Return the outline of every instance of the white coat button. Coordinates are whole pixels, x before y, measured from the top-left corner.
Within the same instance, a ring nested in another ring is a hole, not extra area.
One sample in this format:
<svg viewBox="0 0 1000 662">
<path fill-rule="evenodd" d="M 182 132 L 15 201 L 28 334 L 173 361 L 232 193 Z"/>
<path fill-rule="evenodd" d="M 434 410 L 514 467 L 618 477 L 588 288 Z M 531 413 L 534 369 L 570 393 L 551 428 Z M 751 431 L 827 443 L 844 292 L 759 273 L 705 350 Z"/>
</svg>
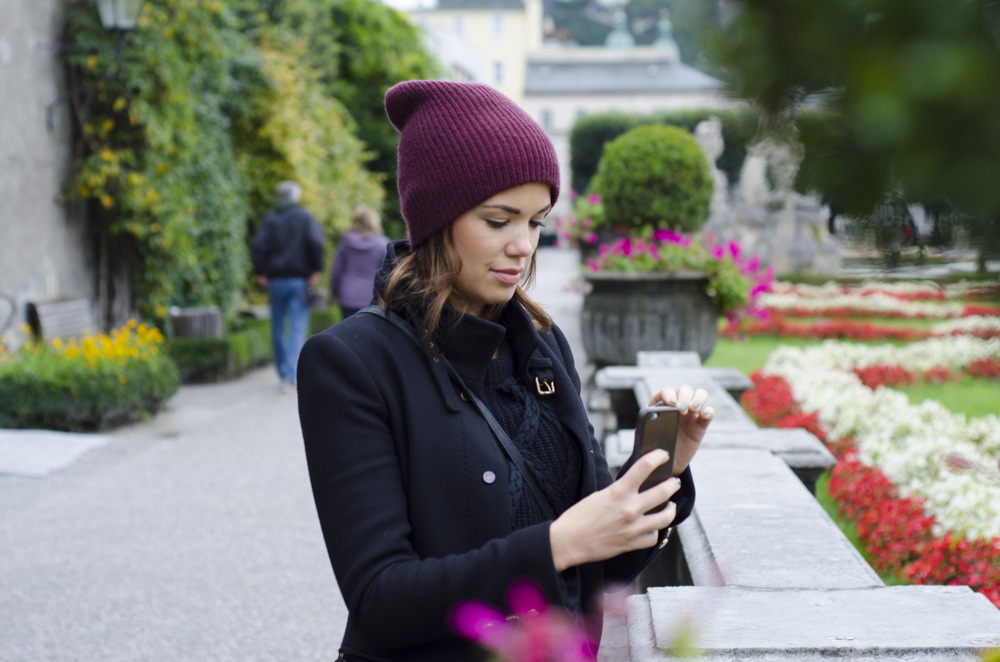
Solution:
<svg viewBox="0 0 1000 662">
<path fill-rule="evenodd" d="M 485 471 L 482 476 L 484 482 L 488 484 L 493 484 L 496 479 L 496 474 L 492 471 Z"/>
</svg>

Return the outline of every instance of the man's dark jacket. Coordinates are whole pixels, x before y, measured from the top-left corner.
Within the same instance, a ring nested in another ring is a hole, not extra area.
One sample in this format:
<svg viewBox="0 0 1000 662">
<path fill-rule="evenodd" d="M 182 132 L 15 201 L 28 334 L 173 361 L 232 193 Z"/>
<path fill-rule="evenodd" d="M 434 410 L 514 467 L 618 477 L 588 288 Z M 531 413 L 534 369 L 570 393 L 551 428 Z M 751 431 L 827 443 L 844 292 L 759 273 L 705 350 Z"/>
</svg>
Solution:
<svg viewBox="0 0 1000 662">
<path fill-rule="evenodd" d="M 488 425 L 435 358 L 440 347 L 471 390 L 482 393 L 487 367 L 507 328 L 512 339 L 518 373 L 530 385 L 539 373 L 553 380 L 556 393 L 547 397 L 580 446 L 583 457 L 580 499 L 613 482 L 580 397 L 580 382 L 566 338 L 558 328 L 539 334 L 521 305 L 511 302 L 503 312 L 503 326 L 465 315 L 456 326 L 444 319 L 434 347 L 418 348 L 404 333 L 376 315 L 358 314 L 307 340 L 298 367 L 299 410 L 313 492 L 329 555 L 350 615 L 341 649 L 362 659 L 441 662 L 484 659 L 477 647 L 452 635 L 446 615 L 465 600 L 481 600 L 506 611 L 505 594 L 514 579 L 525 578 L 539 585 L 553 605 L 565 604 L 564 589 L 555 570 L 549 542 L 549 521 L 511 532 L 507 461 Z M 628 581 L 655 553 L 646 550 L 578 567 L 583 606 L 592 610 L 605 584 Z M 678 522 L 689 514 L 694 500 L 693 480 L 686 471 L 677 497 Z M 591 628 L 600 635 L 600 611 L 596 608 Z M 399 245 L 390 244 L 388 265 Z"/>
<path fill-rule="evenodd" d="M 271 278 L 308 277 L 324 268 L 323 254 L 325 239 L 322 229 L 309 212 L 299 205 L 290 204 L 275 208 L 266 215 L 258 229 L 251 247 L 251 256 L 255 273 Z"/>
</svg>

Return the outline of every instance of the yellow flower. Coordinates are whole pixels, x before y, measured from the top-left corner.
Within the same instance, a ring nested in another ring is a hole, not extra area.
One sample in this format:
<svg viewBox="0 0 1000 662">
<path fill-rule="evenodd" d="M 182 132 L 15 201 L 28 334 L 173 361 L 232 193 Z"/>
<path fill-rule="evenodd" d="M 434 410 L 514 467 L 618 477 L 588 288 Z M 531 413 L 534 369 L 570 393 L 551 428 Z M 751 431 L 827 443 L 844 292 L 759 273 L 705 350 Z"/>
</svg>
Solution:
<svg viewBox="0 0 1000 662">
<path fill-rule="evenodd" d="M 52 344 L 53 348 L 57 349 L 57 350 L 62 348 L 63 344 L 61 340 L 57 338 L 52 340 Z"/>
<path fill-rule="evenodd" d="M 113 198 L 109 195 L 103 194 L 100 199 L 102 206 L 107 209 L 111 208 L 113 206 L 114 202 Z"/>
<path fill-rule="evenodd" d="M 122 384 L 126 384 L 127 380 L 126 376 L 124 375 L 120 375 L 119 378 L 119 382 Z"/>
<path fill-rule="evenodd" d="M 96 55 L 89 55 L 86 59 L 86 64 L 87 68 L 92 70 L 96 67 L 98 59 Z"/>
<path fill-rule="evenodd" d="M 126 100 L 122 97 L 118 97 L 113 104 L 113 108 L 115 112 L 120 112 L 126 105 Z"/>
</svg>

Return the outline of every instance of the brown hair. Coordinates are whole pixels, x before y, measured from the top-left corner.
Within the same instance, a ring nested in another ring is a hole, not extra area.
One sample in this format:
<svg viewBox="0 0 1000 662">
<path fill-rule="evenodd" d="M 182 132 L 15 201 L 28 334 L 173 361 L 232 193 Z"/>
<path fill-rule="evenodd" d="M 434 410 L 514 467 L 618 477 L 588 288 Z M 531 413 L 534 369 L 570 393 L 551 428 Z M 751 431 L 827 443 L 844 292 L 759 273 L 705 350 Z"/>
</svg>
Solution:
<svg viewBox="0 0 1000 662">
<path fill-rule="evenodd" d="M 454 293 L 454 285 L 462 265 L 452 239 L 452 226 L 449 225 L 428 237 L 426 241 L 397 262 L 390 276 L 385 292 L 379 294 L 379 303 L 387 312 L 397 294 L 397 289 L 402 281 L 408 281 L 412 289 L 407 295 L 418 297 L 423 303 L 424 309 L 425 339 L 430 340 L 438 327 L 443 308 Z M 528 296 L 519 283 L 512 298 L 524 307 L 538 330 L 543 332 L 552 329 L 552 320 L 542 307 Z M 507 303 L 488 305 L 482 314 L 485 319 L 496 322 Z M 532 253 L 523 285 L 528 286 L 534 281 L 536 270 L 536 254 Z"/>
</svg>

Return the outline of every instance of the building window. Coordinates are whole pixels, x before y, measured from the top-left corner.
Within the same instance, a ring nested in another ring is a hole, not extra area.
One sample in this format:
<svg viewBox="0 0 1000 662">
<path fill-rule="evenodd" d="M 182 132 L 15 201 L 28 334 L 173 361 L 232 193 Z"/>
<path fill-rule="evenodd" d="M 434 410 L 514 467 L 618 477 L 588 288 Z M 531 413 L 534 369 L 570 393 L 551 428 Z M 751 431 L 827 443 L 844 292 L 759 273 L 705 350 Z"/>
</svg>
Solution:
<svg viewBox="0 0 1000 662">
<path fill-rule="evenodd" d="M 455 14 L 453 17 L 453 28 L 454 32 L 460 35 L 464 33 L 464 14 Z"/>
<path fill-rule="evenodd" d="M 494 37 L 503 37 L 504 31 L 504 15 L 500 13 L 496 13 L 492 15 L 492 33 Z"/>
<path fill-rule="evenodd" d="M 540 123 L 543 129 L 547 131 L 551 130 L 553 126 L 553 111 L 549 108 L 543 108 L 541 112 L 541 119 Z"/>
<path fill-rule="evenodd" d="M 493 82 L 495 86 L 500 86 L 504 84 L 504 63 L 501 61 L 495 61 L 493 64 Z"/>
</svg>

